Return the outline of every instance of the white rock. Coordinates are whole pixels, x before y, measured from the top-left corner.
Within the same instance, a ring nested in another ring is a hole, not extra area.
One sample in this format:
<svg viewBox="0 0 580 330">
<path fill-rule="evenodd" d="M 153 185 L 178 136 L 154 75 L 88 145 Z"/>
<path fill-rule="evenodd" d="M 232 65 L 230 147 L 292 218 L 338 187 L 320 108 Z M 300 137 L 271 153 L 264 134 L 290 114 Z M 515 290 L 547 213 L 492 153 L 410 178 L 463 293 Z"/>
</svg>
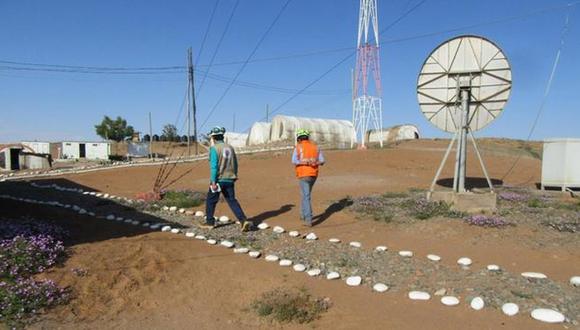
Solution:
<svg viewBox="0 0 580 330">
<path fill-rule="evenodd" d="M 176 228 L 172 228 L 170 232 L 176 234 L 180 233 L 180 229 Z"/>
<path fill-rule="evenodd" d="M 223 223 L 226 223 L 230 221 L 230 219 L 226 216 L 225 215 L 220 217 L 219 218 L 218 220 Z"/>
<path fill-rule="evenodd" d="M 116 217 L 113 215 L 109 215 L 105 218 L 108 220 L 115 220 Z"/>
<path fill-rule="evenodd" d="M 88 215 L 94 217 L 96 214 L 93 212 L 88 212 Z"/>
<path fill-rule="evenodd" d="M 413 252 L 412 251 L 408 251 L 402 250 L 404 251 L 399 251 L 399 255 L 403 257 L 411 257 L 413 256 Z"/>
<path fill-rule="evenodd" d="M 259 228 L 257 229 L 264 230 L 269 228 L 269 225 L 266 223 L 263 222 L 261 223 L 257 226 Z"/>
<path fill-rule="evenodd" d="M 441 298 L 441 303 L 447 306 L 455 306 L 459 304 L 459 299 L 453 296 L 445 296 Z"/>
<path fill-rule="evenodd" d="M 150 226 L 150 229 L 157 230 L 155 229 L 159 229 L 160 225 L 161 224 L 154 224 Z"/>
<path fill-rule="evenodd" d="M 185 208 L 180 208 L 178 211 L 179 213 L 184 214 L 186 212 Z"/>
<path fill-rule="evenodd" d="M 288 259 L 283 259 L 279 261 L 279 265 L 285 267 L 291 266 L 292 265 L 292 261 Z"/>
<path fill-rule="evenodd" d="M 134 225 L 138 225 L 141 223 L 139 221 L 135 220 L 136 221 L 132 221 L 131 224 Z"/>
<path fill-rule="evenodd" d="M 118 217 L 117 216 L 116 221 L 122 221 L 125 219 L 122 217 Z M 131 222 L 132 220 L 131 219 L 127 219 L 128 221 L 126 222 Z"/>
<path fill-rule="evenodd" d="M 501 270 L 500 266 L 493 264 L 489 264 L 491 265 L 487 265 L 487 270 L 490 271 L 499 271 Z"/>
<path fill-rule="evenodd" d="M 277 262 L 279 259 L 279 257 L 275 255 L 267 255 L 265 258 L 266 261 L 269 262 Z"/>
<path fill-rule="evenodd" d="M 288 235 L 292 237 L 296 237 L 300 236 L 300 233 L 298 231 L 291 231 L 287 234 L 290 234 Z"/>
<path fill-rule="evenodd" d="M 466 267 L 471 265 L 472 264 L 472 260 L 471 259 L 466 257 L 462 257 L 457 260 L 457 263 L 462 266 L 464 266 Z"/>
<path fill-rule="evenodd" d="M 202 235 L 197 235 L 196 234 L 195 239 L 200 240 L 206 240 L 206 237 Z"/>
<path fill-rule="evenodd" d="M 307 271 L 307 274 L 312 277 L 319 276 L 321 274 L 321 270 L 317 268 L 315 269 L 311 269 Z"/>
<path fill-rule="evenodd" d="M 163 226 L 161 229 L 162 232 L 167 232 L 171 231 L 172 228 L 169 226 Z"/>
<path fill-rule="evenodd" d="M 377 246 L 375 249 L 375 251 L 380 252 L 384 252 L 388 250 L 389 249 L 385 246 Z"/>
<path fill-rule="evenodd" d="M 363 245 L 361 243 L 356 241 L 353 241 L 348 244 L 352 247 L 359 248 Z"/>
<path fill-rule="evenodd" d="M 144 227 L 149 227 L 150 225 L 150 223 L 146 222 L 141 225 Z"/>
<path fill-rule="evenodd" d="M 81 208 L 79 206 L 75 205 L 73 205 L 72 209 L 75 211 L 79 211 Z"/>
<path fill-rule="evenodd" d="M 570 278 L 570 283 L 572 286 L 579 287 L 580 285 L 580 276 L 574 276 Z"/>
<path fill-rule="evenodd" d="M 167 211 L 169 210 L 169 207 L 168 206 L 164 206 L 163 205 L 162 210 Z"/>
<path fill-rule="evenodd" d="M 185 213 L 185 215 L 191 216 L 194 215 L 194 212 L 190 210 L 186 210 Z"/>
<path fill-rule="evenodd" d="M 428 254 L 427 257 L 429 260 L 434 261 L 440 261 L 441 259 L 441 257 L 437 255 L 432 254 Z"/>
<path fill-rule="evenodd" d="M 538 309 L 534 309 L 531 313 L 531 317 L 537 320 L 548 323 L 561 323 L 565 321 L 565 316 L 559 312 L 551 309 L 540 308 Z"/>
<path fill-rule="evenodd" d="M 217 243 L 217 241 L 213 239 L 208 239 L 206 242 L 211 245 L 216 245 Z"/>
<path fill-rule="evenodd" d="M 259 258 L 261 254 L 261 252 L 257 251 L 250 251 L 249 254 L 250 257 L 253 258 Z"/>
<path fill-rule="evenodd" d="M 98 193 L 94 196 L 98 197 L 102 197 L 104 195 L 102 193 Z"/>
<path fill-rule="evenodd" d="M 178 208 L 175 206 L 171 206 L 169 209 L 170 212 L 176 212 Z"/>
<path fill-rule="evenodd" d="M 359 276 L 351 276 L 346 279 L 346 284 L 350 286 L 359 286 L 362 282 L 362 278 Z"/>
<path fill-rule="evenodd" d="M 294 271 L 299 272 L 304 272 L 306 270 L 306 266 L 302 264 L 295 264 L 293 267 Z"/>
<path fill-rule="evenodd" d="M 472 299 L 470 303 L 471 308 L 475 310 L 480 310 L 484 308 L 485 304 L 484 300 L 480 297 L 476 297 Z"/>
<path fill-rule="evenodd" d="M 431 297 L 429 293 L 421 291 L 412 291 L 408 293 L 408 297 L 413 300 L 429 300 Z"/>
<path fill-rule="evenodd" d="M 337 272 L 329 272 L 326 277 L 329 280 L 333 280 L 338 279 L 340 278 L 340 274 Z"/>
<path fill-rule="evenodd" d="M 245 254 L 249 252 L 249 249 L 244 247 L 240 247 L 242 248 L 234 248 L 233 251 L 234 253 L 239 254 Z"/>
<path fill-rule="evenodd" d="M 509 316 L 513 316 L 517 314 L 519 311 L 519 306 L 513 303 L 507 303 L 503 305 L 502 308 L 503 313 Z"/>
<path fill-rule="evenodd" d="M 273 232 L 279 234 L 285 233 L 283 232 L 285 231 L 283 227 L 277 226 L 276 225 L 273 229 Z"/>
<path fill-rule="evenodd" d="M 317 240 L 318 238 L 315 233 L 310 233 L 304 237 L 308 240 Z"/>
<path fill-rule="evenodd" d="M 520 274 L 522 275 L 522 276 L 527 278 L 542 279 L 546 279 L 547 277 L 545 274 L 536 272 L 524 272 Z"/>
<path fill-rule="evenodd" d="M 91 192 L 89 193 L 91 196 L 95 196 L 96 194 L 96 192 Z"/>
<path fill-rule="evenodd" d="M 221 245 L 227 248 L 232 248 L 234 245 L 234 243 L 230 241 L 226 240 L 220 242 Z"/>
<path fill-rule="evenodd" d="M 388 290 L 388 286 L 382 283 L 378 283 L 373 286 L 373 290 L 380 293 L 385 292 Z"/>
<path fill-rule="evenodd" d="M 336 238 L 331 238 L 330 237 L 329 242 L 334 243 L 340 243 L 341 241 L 340 239 Z"/>
<path fill-rule="evenodd" d="M 204 212 L 200 211 L 196 211 L 194 215 L 197 217 L 203 217 L 205 215 Z"/>
<path fill-rule="evenodd" d="M 131 219 L 127 219 L 123 222 L 127 223 L 131 223 L 134 221 Z M 121 219 L 122 221 L 122 218 Z"/>
<path fill-rule="evenodd" d="M 88 212 L 84 209 L 80 209 L 78 213 L 82 215 L 87 213 Z"/>
<path fill-rule="evenodd" d="M 185 236 L 190 238 L 195 237 L 195 233 L 191 232 L 187 232 L 186 231 Z"/>
<path fill-rule="evenodd" d="M 102 197 L 105 198 L 109 198 L 110 195 L 107 193 L 105 193 L 105 195 L 104 193 Z"/>
</svg>

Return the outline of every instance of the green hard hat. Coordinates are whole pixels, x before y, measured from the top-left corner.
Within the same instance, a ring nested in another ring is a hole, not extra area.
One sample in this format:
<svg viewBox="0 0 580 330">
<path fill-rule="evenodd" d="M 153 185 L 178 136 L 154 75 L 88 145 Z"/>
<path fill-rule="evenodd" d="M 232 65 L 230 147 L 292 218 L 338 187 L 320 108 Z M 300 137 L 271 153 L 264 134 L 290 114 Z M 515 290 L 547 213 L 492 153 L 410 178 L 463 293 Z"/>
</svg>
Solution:
<svg viewBox="0 0 580 330">
<path fill-rule="evenodd" d="M 311 132 L 305 129 L 298 129 L 296 133 L 296 137 L 298 138 L 299 137 L 306 136 L 304 137 L 309 137 L 311 133 L 309 133 Z"/>
<path fill-rule="evenodd" d="M 208 134 L 210 136 L 224 135 L 226 131 L 227 130 L 223 127 L 216 126 L 212 128 Z"/>
</svg>

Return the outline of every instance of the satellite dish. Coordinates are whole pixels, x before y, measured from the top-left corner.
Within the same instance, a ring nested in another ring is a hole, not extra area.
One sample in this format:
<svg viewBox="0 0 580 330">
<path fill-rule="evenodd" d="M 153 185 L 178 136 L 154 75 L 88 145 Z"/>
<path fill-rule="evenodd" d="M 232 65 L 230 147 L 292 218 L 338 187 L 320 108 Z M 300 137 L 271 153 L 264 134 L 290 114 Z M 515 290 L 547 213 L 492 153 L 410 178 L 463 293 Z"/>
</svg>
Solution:
<svg viewBox="0 0 580 330">
<path fill-rule="evenodd" d="M 512 82 L 511 69 L 506 56 L 497 45 L 485 38 L 478 36 L 466 35 L 453 38 L 439 45 L 426 59 L 418 76 L 417 87 L 418 101 L 423 114 L 431 124 L 444 131 L 454 134 L 441 165 L 431 187 L 431 192 L 455 141 L 458 140 L 457 155 L 454 182 L 454 191 L 459 192 L 465 191 L 466 142 L 468 134 L 472 139 L 474 146 L 490 188 L 493 188 L 477 147 L 472 132 L 483 129 L 493 121 L 501 114 L 510 95 Z"/>
</svg>

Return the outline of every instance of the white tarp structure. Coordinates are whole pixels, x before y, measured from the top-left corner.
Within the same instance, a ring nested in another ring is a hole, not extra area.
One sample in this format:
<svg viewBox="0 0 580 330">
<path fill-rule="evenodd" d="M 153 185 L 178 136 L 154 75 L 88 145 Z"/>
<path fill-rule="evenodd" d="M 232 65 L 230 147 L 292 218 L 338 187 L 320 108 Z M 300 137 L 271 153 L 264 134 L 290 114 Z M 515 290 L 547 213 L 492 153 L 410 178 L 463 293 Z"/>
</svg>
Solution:
<svg viewBox="0 0 580 330">
<path fill-rule="evenodd" d="M 21 144 L 31 149 L 34 153 L 41 154 L 50 154 L 50 143 L 48 142 L 39 142 L 36 141 L 32 142 L 21 142 Z"/>
<path fill-rule="evenodd" d="M 346 120 L 324 119 L 313 118 L 295 117 L 278 115 L 273 118 L 270 136 L 270 142 L 283 141 L 294 141 L 296 131 L 302 128 L 311 131 L 311 138 L 318 143 L 327 143 L 336 144 L 343 147 L 350 146 L 354 138 L 354 128 L 352 122 Z"/>
<path fill-rule="evenodd" d="M 226 132 L 224 136 L 224 142 L 234 147 L 242 147 L 246 146 L 249 134 L 230 132 Z"/>
<path fill-rule="evenodd" d="M 132 157 L 148 157 L 149 153 L 149 143 L 151 142 L 138 142 L 128 141 L 127 143 L 128 155 Z"/>
<path fill-rule="evenodd" d="M 255 122 L 252 126 L 249 132 L 247 140 L 247 146 L 260 145 L 265 144 L 269 142 L 271 129 L 272 124 L 267 122 Z"/>
<path fill-rule="evenodd" d="M 416 126 L 412 125 L 399 125 L 388 128 L 384 128 L 378 132 L 375 130 L 371 130 L 367 132 L 367 136 L 366 138 L 369 143 L 380 142 L 382 134 L 382 140 L 387 143 L 397 141 L 413 139 L 417 139 L 420 138 L 419 130 Z"/>
</svg>

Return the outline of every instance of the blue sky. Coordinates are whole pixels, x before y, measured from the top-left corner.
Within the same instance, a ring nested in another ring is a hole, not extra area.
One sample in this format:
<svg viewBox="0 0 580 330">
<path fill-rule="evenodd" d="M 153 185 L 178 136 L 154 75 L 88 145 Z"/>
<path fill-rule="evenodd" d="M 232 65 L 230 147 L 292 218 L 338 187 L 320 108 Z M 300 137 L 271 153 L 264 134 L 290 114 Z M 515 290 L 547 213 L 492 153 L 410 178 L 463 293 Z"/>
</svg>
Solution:
<svg viewBox="0 0 580 330">
<path fill-rule="evenodd" d="M 461 34 L 479 34 L 496 42 L 506 53 L 512 65 L 514 83 L 511 97 L 502 117 L 477 135 L 517 138 L 526 138 L 541 101 L 560 41 L 560 36 L 567 10 L 557 9 L 504 22 L 403 41 L 399 39 L 522 15 L 541 9 L 566 5 L 569 1 L 554 0 L 496 1 L 427 0 L 423 5 L 381 35 L 381 70 L 383 80 L 384 126 L 408 123 L 417 124 L 425 137 L 446 136 L 432 127 L 420 113 L 415 92 L 415 84 L 421 65 L 431 50 L 446 39 Z M 199 56 L 201 43 L 215 0 L 192 1 L 4 1 L 0 2 L 0 60 L 8 61 L 82 66 L 122 67 L 185 66 L 187 47 L 193 47 L 195 60 Z M 183 135 L 183 116 L 178 117 L 187 87 L 185 73 L 146 75 L 122 75 L 16 71 L 6 69 L 10 64 L 0 63 L 0 141 L 81 139 L 97 140 L 93 127 L 104 115 L 125 117 L 138 131 L 148 131 L 147 113 L 152 112 L 155 133 L 165 124 L 176 122 Z M 256 52 L 255 59 L 293 55 L 356 46 L 359 0 L 293 0 Z M 570 24 L 558 70 L 540 122 L 532 138 L 579 137 L 580 109 L 580 84 L 578 6 L 570 11 Z M 245 60 L 285 1 L 281 0 L 241 0 L 215 59 L 211 73 L 232 78 L 242 65 L 216 65 L 222 63 Z M 238 80 L 289 89 L 301 89 L 349 54 L 351 49 L 281 60 L 249 63 Z M 350 71 L 356 61 L 353 56 L 310 88 L 313 95 L 300 95 L 278 110 L 279 114 L 351 119 Z M 292 95 L 234 85 L 202 129 L 206 131 L 214 125 L 222 125 L 231 131 L 236 113 L 236 131 L 243 131 L 265 115 L 266 103 L 274 110 Z M 206 69 L 236 0 L 220 0 L 205 46 L 198 61 L 200 71 Z M 198 123 L 203 122 L 228 84 L 208 78 L 198 97 Z M 380 30 L 387 26 L 420 0 L 378 0 Z M 201 75 L 197 72 L 196 85 L 200 85 Z"/>
</svg>

